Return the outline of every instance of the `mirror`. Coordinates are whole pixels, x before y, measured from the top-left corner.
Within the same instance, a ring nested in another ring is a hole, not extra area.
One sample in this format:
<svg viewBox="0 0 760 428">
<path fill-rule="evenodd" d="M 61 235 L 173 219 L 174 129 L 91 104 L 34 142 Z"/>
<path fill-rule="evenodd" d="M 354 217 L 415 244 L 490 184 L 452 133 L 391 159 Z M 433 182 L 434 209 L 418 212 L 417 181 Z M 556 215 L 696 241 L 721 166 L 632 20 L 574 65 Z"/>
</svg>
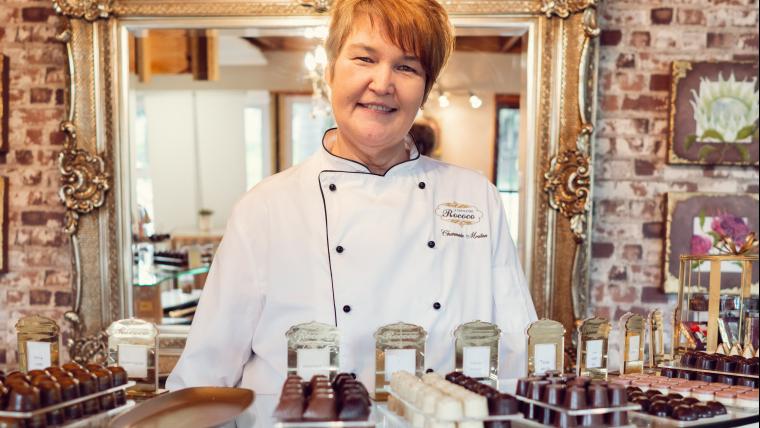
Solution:
<svg viewBox="0 0 760 428">
<path fill-rule="evenodd" d="M 76 300 L 69 317 L 81 344 L 113 320 L 132 315 L 156 318 L 181 340 L 187 322 L 233 202 L 258 181 L 299 162 L 319 147 L 323 130 L 333 125 L 320 74 L 319 33 L 328 21 L 323 9 L 330 1 L 230 1 L 221 8 L 213 1 L 147 0 L 53 0 L 56 10 L 68 17 L 69 28 L 60 37 L 68 46 L 72 84 L 68 119 L 62 125 L 68 136 L 60 162 L 65 184 L 62 189 L 76 268 Z M 557 319 L 571 332 L 574 320 L 586 317 L 591 144 L 594 116 L 597 35 L 595 2 L 485 2 L 468 0 L 445 3 L 457 31 L 457 49 L 412 130 L 433 157 L 483 172 L 499 187 L 539 317 Z"/>
<path fill-rule="evenodd" d="M 325 26 L 286 26 L 198 29 L 127 29 L 129 40 L 128 127 L 130 159 L 121 159 L 129 175 L 130 217 L 135 261 L 132 271 L 132 314 L 159 324 L 189 325 L 213 254 L 222 237 L 226 221 L 236 200 L 265 177 L 299 163 L 321 148 L 322 134 L 335 125 L 327 95 L 319 90 L 326 86 L 323 70 Z M 519 118 L 528 116 L 527 106 L 536 100 L 519 101 L 525 96 L 526 68 L 529 25 L 501 23 L 497 26 L 457 26 L 456 50 L 425 105 L 419 113 L 412 134 L 421 152 L 449 163 L 480 171 L 499 186 L 513 236 L 525 261 L 526 246 L 521 243 L 520 201 L 534 184 L 524 182 L 526 153 L 535 143 Z M 201 254 L 193 264 L 193 251 Z"/>
</svg>

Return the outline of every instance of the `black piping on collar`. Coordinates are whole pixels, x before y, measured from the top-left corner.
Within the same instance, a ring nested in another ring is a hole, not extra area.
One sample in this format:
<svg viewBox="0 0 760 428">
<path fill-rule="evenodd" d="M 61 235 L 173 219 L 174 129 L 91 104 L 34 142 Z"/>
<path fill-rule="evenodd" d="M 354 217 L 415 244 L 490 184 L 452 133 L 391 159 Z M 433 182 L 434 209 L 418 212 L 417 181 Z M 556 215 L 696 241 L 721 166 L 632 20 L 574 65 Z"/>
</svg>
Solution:
<svg viewBox="0 0 760 428">
<path fill-rule="evenodd" d="M 405 163 L 418 160 L 421 156 L 419 151 L 416 146 L 416 143 L 411 135 L 412 134 L 408 134 L 412 140 L 416 150 L 417 154 L 414 158 L 407 159 L 394 165 L 389 168 L 382 174 L 378 174 L 371 172 L 370 168 L 366 165 L 362 163 L 355 160 L 350 159 L 335 155 L 326 148 L 325 143 L 325 138 L 328 132 L 332 130 L 337 130 L 336 126 L 325 131 L 322 138 L 322 145 L 323 149 L 327 154 L 336 158 L 351 162 L 352 162 L 363 167 L 367 170 L 366 172 L 358 171 L 355 173 L 360 173 L 374 175 L 382 177 L 386 175 L 394 168 Z M 347 171 L 331 171 L 334 172 L 349 172 Z M 324 170 L 320 172 L 327 172 L 331 170 Z"/>
</svg>

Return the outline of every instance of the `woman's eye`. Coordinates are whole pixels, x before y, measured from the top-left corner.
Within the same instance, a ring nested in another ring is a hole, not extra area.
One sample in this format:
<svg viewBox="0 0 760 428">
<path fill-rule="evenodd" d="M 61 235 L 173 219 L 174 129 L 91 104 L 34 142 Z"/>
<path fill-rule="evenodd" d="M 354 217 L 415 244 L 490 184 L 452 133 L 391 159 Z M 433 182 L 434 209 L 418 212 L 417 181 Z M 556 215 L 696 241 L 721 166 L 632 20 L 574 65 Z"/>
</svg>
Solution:
<svg viewBox="0 0 760 428">
<path fill-rule="evenodd" d="M 361 61 L 361 62 L 370 63 L 372 62 L 372 59 L 368 57 L 357 57 L 354 59 Z"/>
<path fill-rule="evenodd" d="M 406 72 L 417 73 L 417 70 L 414 68 L 406 65 L 402 65 L 397 68 L 400 70 Z"/>
</svg>

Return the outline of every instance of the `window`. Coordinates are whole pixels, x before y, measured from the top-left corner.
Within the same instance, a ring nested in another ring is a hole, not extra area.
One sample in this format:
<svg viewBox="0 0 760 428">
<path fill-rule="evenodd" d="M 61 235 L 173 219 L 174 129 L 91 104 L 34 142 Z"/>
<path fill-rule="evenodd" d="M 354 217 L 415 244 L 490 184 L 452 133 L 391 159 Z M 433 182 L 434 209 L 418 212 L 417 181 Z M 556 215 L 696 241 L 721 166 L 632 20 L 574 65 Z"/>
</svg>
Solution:
<svg viewBox="0 0 760 428">
<path fill-rule="evenodd" d="M 280 157 L 279 169 L 284 170 L 303 161 L 318 150 L 321 144 L 323 135 L 325 131 L 336 125 L 332 114 L 322 115 L 313 114 L 313 105 L 312 96 L 307 94 L 279 94 L 280 113 L 278 120 L 280 132 L 280 145 L 279 149 Z"/>
<path fill-rule="evenodd" d="M 520 176 L 519 165 L 519 156 L 520 152 L 519 141 L 520 122 L 519 95 L 496 95 L 496 118 L 497 124 L 495 158 L 495 184 L 500 193 L 510 228 L 510 233 L 514 241 L 518 242 Z"/>
</svg>

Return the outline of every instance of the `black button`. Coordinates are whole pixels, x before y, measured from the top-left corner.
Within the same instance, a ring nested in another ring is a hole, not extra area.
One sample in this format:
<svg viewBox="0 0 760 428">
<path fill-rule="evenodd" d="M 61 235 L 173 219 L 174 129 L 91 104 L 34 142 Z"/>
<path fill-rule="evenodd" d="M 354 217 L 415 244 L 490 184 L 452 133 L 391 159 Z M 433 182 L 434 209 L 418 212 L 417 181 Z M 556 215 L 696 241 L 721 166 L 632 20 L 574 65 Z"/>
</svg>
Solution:
<svg viewBox="0 0 760 428">
<path fill-rule="evenodd" d="M 433 307 L 435 310 L 439 310 L 441 308 L 441 304 L 439 302 L 435 302 L 433 303 Z"/>
<path fill-rule="evenodd" d="M 345 313 L 349 313 L 351 311 L 351 307 L 348 305 L 344 305 L 343 308 L 342 308 Z"/>
<path fill-rule="evenodd" d="M 426 185 L 426 183 L 424 182 L 420 182 L 418 185 L 419 188 L 421 189 L 425 189 Z"/>
<path fill-rule="evenodd" d="M 436 244 L 435 243 L 435 242 L 431 240 L 432 241 L 428 241 L 427 246 L 430 248 L 434 248 Z"/>
<path fill-rule="evenodd" d="M 354 380 L 355 378 L 356 380 L 357 375 L 353 372 L 351 372 L 350 374 Z"/>
<path fill-rule="evenodd" d="M 342 253 L 344 250 L 345 249 L 341 246 L 337 246 L 336 249 L 336 250 L 338 253 Z"/>
<path fill-rule="evenodd" d="M 336 191 L 337 188 L 335 184 L 329 184 L 328 188 L 329 188 L 330 191 Z"/>
<path fill-rule="evenodd" d="M 431 373 L 435 371 L 431 368 L 427 368 L 429 369 L 426 369 L 426 373 Z"/>
</svg>

